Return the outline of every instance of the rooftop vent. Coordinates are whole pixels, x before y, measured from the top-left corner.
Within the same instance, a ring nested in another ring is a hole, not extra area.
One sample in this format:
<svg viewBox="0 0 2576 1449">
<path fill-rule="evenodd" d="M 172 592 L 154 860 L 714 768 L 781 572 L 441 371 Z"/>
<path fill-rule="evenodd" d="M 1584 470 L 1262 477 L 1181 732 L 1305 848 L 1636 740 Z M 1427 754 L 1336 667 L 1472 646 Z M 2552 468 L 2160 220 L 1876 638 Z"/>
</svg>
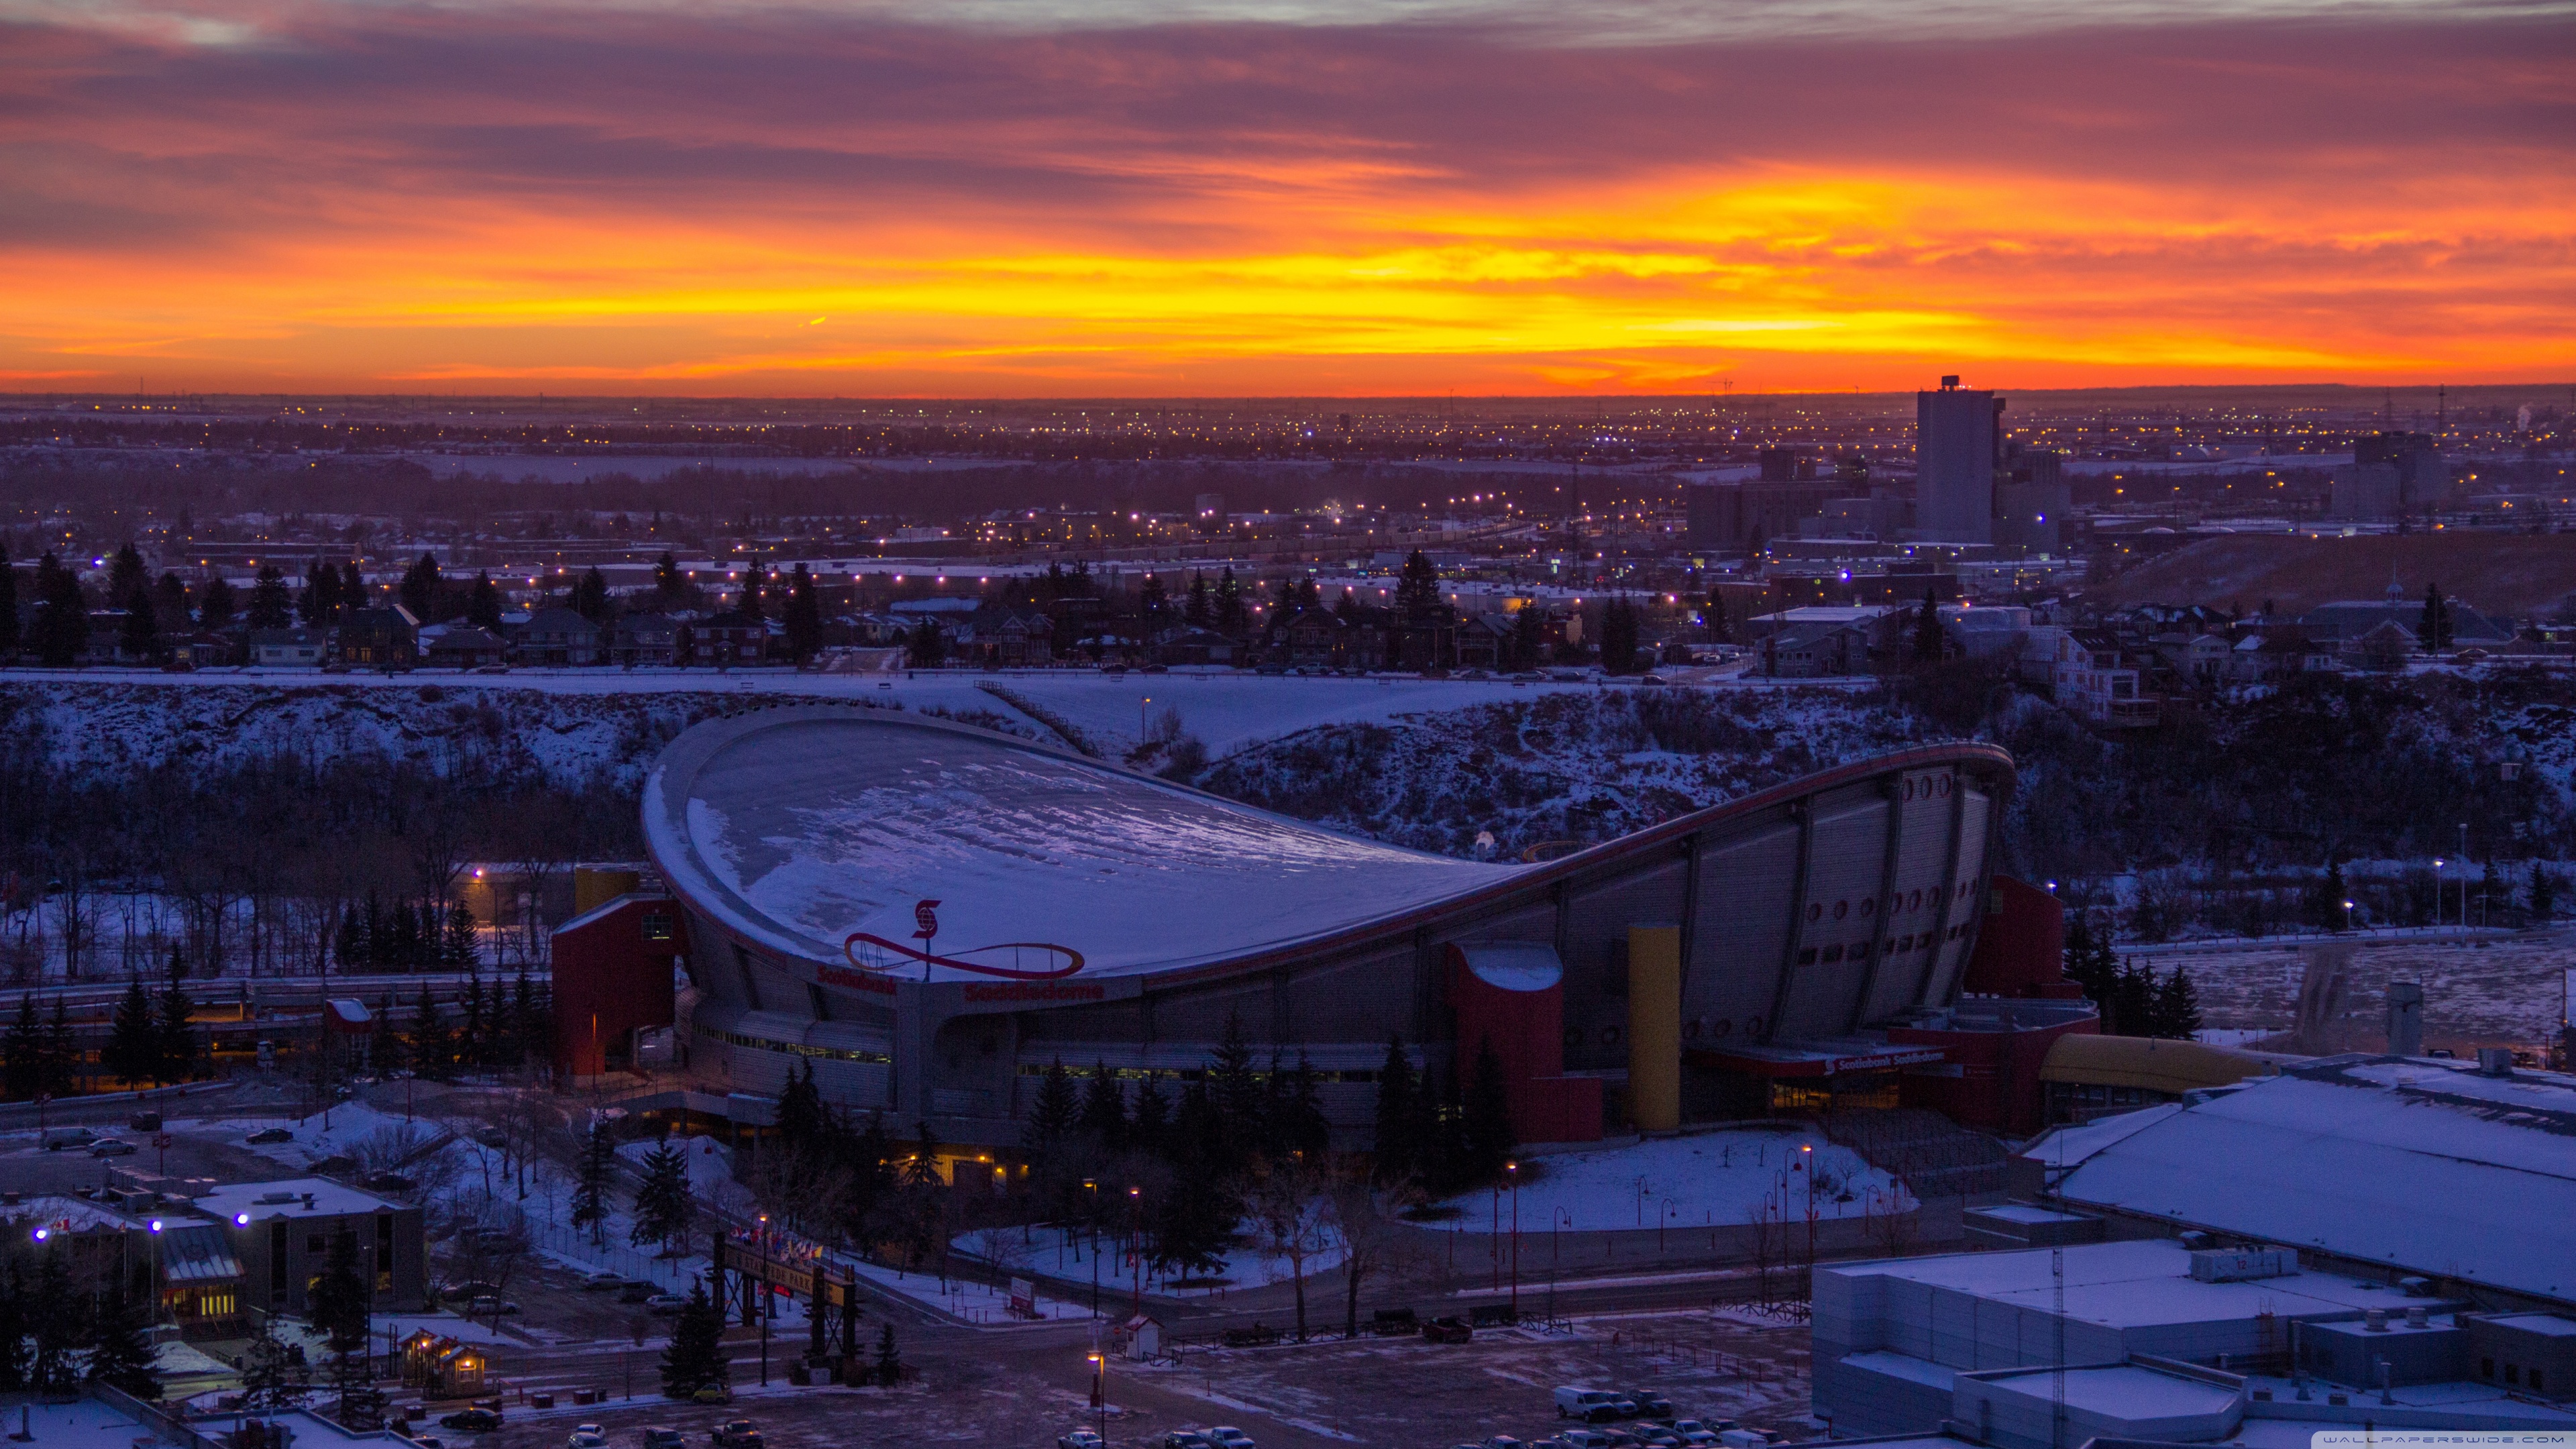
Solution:
<svg viewBox="0 0 2576 1449">
<path fill-rule="evenodd" d="M 270 1192 L 260 1196 L 256 1201 L 258 1205 L 274 1205 L 291 1204 L 297 1201 L 297 1194 L 290 1192 Z"/>
<path fill-rule="evenodd" d="M 2200 1249 L 2190 1254 L 2190 1275 L 2194 1280 L 2213 1283 L 2256 1280 L 2294 1274 L 2299 1271 L 2296 1251 L 2284 1248 Z"/>
</svg>

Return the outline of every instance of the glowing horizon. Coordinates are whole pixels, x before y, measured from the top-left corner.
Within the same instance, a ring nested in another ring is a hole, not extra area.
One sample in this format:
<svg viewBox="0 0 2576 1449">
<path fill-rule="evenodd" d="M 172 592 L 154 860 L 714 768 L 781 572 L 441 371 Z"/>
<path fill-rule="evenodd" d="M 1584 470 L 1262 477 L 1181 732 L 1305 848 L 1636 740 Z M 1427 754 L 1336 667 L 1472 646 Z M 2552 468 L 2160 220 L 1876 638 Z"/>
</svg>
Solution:
<svg viewBox="0 0 2576 1449">
<path fill-rule="evenodd" d="M 1581 36 L 1518 0 L 1411 0 L 1377 24 L 1343 0 L 1206 0 L 1187 6 L 977 3 L 929 26 L 865 5 L 450 4 L 240 0 L 162 8 L 0 0 L 9 305 L 0 311 L 0 389 L 239 392 L 428 391 L 987 397 L 1906 390 L 1953 371 L 2005 388 L 2317 382 L 2531 382 L 2576 375 L 2576 42 L 2565 5 L 2265 4 L 2248 18 L 2138 0 L 2087 26 L 2066 6 L 1979 0 L 1951 11 L 1955 33 L 1874 24 L 1867 0 L 1744 0 L 1730 8 L 1622 0 Z"/>
</svg>

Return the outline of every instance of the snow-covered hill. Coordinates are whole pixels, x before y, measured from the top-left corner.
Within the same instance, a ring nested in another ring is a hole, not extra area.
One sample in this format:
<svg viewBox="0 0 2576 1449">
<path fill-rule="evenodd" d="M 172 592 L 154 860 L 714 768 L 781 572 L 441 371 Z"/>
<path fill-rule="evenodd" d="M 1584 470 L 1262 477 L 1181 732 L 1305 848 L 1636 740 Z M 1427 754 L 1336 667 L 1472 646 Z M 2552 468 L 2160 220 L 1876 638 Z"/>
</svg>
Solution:
<svg viewBox="0 0 2576 1449">
<path fill-rule="evenodd" d="M 1938 738 L 1938 730 L 1873 696 L 1832 689 L 1622 690 L 1569 691 L 1415 716 L 1386 723 L 1318 728 L 1247 748 L 1217 763 L 1198 781 L 1203 787 L 1290 815 L 1394 842 L 1456 855 L 1511 854 L 1543 841 L 1607 839 L 1824 768 Z"/>
</svg>

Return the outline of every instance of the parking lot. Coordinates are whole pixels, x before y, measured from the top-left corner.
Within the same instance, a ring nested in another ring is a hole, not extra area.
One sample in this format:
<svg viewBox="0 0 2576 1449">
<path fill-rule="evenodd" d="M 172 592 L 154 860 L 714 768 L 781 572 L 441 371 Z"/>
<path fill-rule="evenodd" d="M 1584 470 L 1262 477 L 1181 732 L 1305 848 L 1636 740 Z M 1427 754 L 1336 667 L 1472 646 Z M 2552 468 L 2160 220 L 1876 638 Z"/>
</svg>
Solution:
<svg viewBox="0 0 2576 1449">
<path fill-rule="evenodd" d="M 1182 1352 L 1174 1363 L 1111 1365 L 1106 1435 L 1111 1449 L 1156 1449 L 1170 1429 L 1239 1426 L 1263 1449 L 1325 1449 L 1353 1445 L 1445 1449 L 1505 1434 L 1531 1442 L 1572 1426 L 1555 1416 L 1553 1389 L 1568 1384 L 1660 1392 L 1678 1417 L 1736 1423 L 1793 1437 L 1808 1437 L 1805 1328 L 1716 1318 L 1703 1310 L 1583 1319 L 1554 1334 L 1531 1329 L 1481 1330 L 1468 1345 L 1437 1345 L 1416 1337 Z M 906 1360 L 919 1374 L 899 1389 L 752 1390 L 753 1366 L 735 1347 L 735 1383 L 745 1391 L 730 1409 L 681 1406 L 657 1399 L 645 1382 L 634 1401 L 538 1412 L 511 1408 L 501 1430 L 480 1436 L 438 1431 L 453 1449 L 558 1449 L 578 1422 L 598 1423 L 618 1449 L 639 1449 L 646 1425 L 679 1427 L 692 1446 L 707 1445 L 714 1426 L 734 1417 L 753 1419 L 769 1445 L 800 1449 L 906 1439 L 1051 1448 L 1061 1432 L 1099 1424 L 1088 1404 L 1088 1339 L 1059 1330 L 947 1331 L 907 1338 Z"/>
</svg>

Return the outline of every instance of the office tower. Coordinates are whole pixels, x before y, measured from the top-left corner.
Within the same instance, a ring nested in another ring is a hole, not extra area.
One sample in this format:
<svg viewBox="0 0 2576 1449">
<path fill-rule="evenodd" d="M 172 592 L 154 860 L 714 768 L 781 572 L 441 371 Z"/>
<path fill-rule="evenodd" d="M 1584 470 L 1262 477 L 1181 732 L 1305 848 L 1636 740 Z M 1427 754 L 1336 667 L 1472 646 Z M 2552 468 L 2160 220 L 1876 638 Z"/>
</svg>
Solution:
<svg viewBox="0 0 2576 1449">
<path fill-rule="evenodd" d="M 1925 541 L 1986 543 L 1993 541 L 1994 476 L 1998 451 L 1999 419 L 2005 401 L 1988 391 L 1960 389 L 1958 376 L 1943 376 L 1939 391 L 1918 392 L 1916 530 Z"/>
</svg>

